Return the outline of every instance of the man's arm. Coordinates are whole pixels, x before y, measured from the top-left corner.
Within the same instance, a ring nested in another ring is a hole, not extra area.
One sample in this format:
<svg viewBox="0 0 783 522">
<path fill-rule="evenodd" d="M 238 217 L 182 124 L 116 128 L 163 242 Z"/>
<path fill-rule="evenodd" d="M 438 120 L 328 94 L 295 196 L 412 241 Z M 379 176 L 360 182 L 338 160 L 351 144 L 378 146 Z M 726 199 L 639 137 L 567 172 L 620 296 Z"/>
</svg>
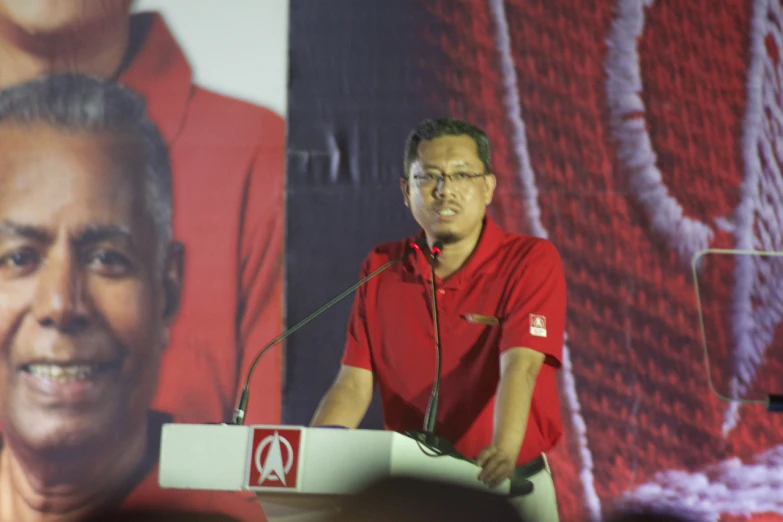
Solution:
<svg viewBox="0 0 783 522">
<path fill-rule="evenodd" d="M 551 366 L 546 371 L 559 367 L 563 342 L 566 306 L 566 283 L 561 259 L 555 246 L 550 241 L 540 241 L 532 248 L 523 254 L 525 260 L 509 289 L 510 298 L 499 344 L 500 354 L 500 377 L 496 395 L 494 436 L 491 444 L 478 455 L 477 462 L 483 469 L 478 477 L 492 487 L 512 474 L 517 462 L 528 424 L 533 395 L 539 373 L 544 364 Z"/>
<path fill-rule="evenodd" d="M 484 449 L 477 459 L 477 464 L 483 468 L 478 478 L 491 486 L 495 486 L 512 474 L 525 434 L 534 389 L 537 377 L 545 359 L 545 354 L 526 348 L 511 348 L 502 353 L 500 359 L 500 379 L 498 387 L 495 408 L 495 429 L 492 445 Z"/>
<path fill-rule="evenodd" d="M 357 428 L 364 417 L 371 401 L 374 387 L 373 375 L 371 371 L 353 366 L 343 365 L 335 381 L 327 393 L 323 398 L 311 422 L 311 426 L 343 426 L 353 429 Z"/>
</svg>

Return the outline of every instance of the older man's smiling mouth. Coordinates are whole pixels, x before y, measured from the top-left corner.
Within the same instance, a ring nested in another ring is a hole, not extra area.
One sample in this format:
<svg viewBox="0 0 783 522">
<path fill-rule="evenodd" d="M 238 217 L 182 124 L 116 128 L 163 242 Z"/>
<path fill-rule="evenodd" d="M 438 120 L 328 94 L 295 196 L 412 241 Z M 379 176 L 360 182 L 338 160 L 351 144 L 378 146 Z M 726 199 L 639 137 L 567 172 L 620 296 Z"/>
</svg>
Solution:
<svg viewBox="0 0 783 522">
<path fill-rule="evenodd" d="M 21 369 L 36 377 L 54 382 L 60 382 L 62 383 L 87 380 L 96 376 L 101 372 L 109 369 L 115 365 L 113 363 L 93 364 L 56 364 L 36 363 L 32 364 L 23 365 Z"/>
<path fill-rule="evenodd" d="M 120 367 L 119 362 L 96 363 L 78 362 L 71 363 L 35 362 L 19 366 L 22 380 L 28 389 L 37 395 L 45 397 L 47 402 L 73 404 L 98 400 L 103 392 L 112 383 L 114 371 Z"/>
</svg>

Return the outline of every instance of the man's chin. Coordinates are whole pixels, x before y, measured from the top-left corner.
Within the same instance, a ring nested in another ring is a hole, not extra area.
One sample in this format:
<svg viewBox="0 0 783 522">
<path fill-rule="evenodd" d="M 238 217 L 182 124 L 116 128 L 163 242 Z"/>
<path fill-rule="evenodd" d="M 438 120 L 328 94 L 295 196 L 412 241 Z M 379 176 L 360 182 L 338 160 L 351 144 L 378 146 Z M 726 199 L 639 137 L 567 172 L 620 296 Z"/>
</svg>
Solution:
<svg viewBox="0 0 783 522">
<path fill-rule="evenodd" d="M 111 443 L 113 430 L 104 420 L 93 418 L 62 419 L 40 418 L 25 422 L 22 427 L 14 433 L 3 433 L 9 438 L 8 443 L 17 451 L 34 455 L 38 458 L 57 461 L 84 457 Z"/>
<path fill-rule="evenodd" d="M 455 232 L 444 227 L 441 229 L 435 231 L 432 235 L 436 241 L 441 241 L 445 245 L 453 244 L 459 242 L 462 236 Z"/>
</svg>

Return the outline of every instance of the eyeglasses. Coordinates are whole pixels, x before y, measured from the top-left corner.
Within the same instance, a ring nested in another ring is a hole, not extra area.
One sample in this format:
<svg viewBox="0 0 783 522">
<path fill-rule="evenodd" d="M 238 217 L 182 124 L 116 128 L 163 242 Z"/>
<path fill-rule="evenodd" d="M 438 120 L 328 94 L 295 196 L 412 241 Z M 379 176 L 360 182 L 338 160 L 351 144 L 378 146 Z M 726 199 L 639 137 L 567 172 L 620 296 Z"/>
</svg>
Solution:
<svg viewBox="0 0 783 522">
<path fill-rule="evenodd" d="M 417 185 L 422 187 L 433 186 L 440 182 L 444 182 L 447 178 L 456 186 L 466 186 L 475 179 L 486 176 L 486 173 L 457 172 L 452 174 L 444 174 L 426 173 L 412 176 L 412 178 Z"/>
</svg>

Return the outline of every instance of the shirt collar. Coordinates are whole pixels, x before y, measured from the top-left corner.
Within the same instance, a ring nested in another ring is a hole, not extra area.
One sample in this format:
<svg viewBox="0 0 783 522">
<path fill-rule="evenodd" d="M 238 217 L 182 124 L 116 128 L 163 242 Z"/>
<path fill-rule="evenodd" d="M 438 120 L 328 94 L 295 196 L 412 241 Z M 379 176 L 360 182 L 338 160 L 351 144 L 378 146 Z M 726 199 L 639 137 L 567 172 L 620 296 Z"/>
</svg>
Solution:
<svg viewBox="0 0 783 522">
<path fill-rule="evenodd" d="M 184 124 L 193 86 L 191 69 L 184 54 L 177 43 L 160 14 L 148 12 L 133 15 L 130 22 L 131 36 L 143 34 L 143 41 L 127 67 L 121 72 L 118 81 L 145 98 L 148 114 L 157 125 L 166 142 L 170 144 L 178 135 Z"/>
</svg>

